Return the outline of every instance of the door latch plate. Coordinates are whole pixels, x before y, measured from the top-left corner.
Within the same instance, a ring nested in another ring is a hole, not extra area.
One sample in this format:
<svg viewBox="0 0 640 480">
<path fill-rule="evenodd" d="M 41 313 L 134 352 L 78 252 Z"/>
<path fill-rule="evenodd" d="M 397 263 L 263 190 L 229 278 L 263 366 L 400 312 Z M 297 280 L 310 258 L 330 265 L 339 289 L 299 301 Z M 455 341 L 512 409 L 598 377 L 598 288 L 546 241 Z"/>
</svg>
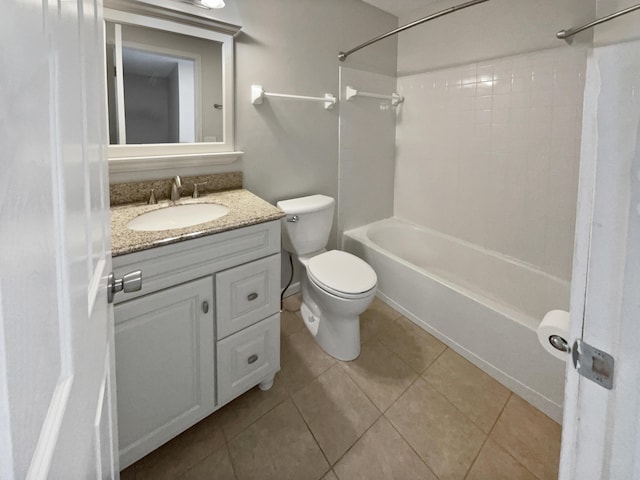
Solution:
<svg viewBox="0 0 640 480">
<path fill-rule="evenodd" d="M 614 359 L 611 355 L 594 347 L 579 339 L 574 342 L 571 352 L 574 367 L 577 369 L 579 374 L 609 390 L 613 388 Z"/>
</svg>

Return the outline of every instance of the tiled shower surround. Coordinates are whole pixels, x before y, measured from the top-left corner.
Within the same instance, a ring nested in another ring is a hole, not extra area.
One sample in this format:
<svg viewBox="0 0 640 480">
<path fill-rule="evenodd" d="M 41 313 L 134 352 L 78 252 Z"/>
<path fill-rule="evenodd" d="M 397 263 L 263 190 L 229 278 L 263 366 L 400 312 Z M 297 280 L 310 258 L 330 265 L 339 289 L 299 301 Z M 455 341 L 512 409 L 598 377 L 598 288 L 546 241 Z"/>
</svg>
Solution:
<svg viewBox="0 0 640 480">
<path fill-rule="evenodd" d="M 586 53 L 580 49 L 558 48 L 447 69 L 405 76 L 398 79 L 398 90 L 406 99 L 399 112 L 396 135 L 397 146 L 394 209 L 395 215 L 526 262 L 546 272 L 564 279 L 570 279 L 577 190 L 583 91 Z"/>
</svg>

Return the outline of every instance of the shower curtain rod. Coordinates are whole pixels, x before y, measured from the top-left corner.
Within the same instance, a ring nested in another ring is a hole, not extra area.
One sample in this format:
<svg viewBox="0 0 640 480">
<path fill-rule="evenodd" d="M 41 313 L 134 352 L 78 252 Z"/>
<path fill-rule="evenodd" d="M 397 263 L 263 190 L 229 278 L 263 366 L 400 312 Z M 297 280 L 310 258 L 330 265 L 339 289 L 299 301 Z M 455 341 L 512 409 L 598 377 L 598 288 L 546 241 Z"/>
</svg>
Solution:
<svg viewBox="0 0 640 480">
<path fill-rule="evenodd" d="M 557 32 L 556 37 L 559 39 L 567 39 L 580 32 L 587 29 L 595 26 L 609 21 L 613 19 L 639 9 L 640 9 L 640 4 L 636 4 L 620 11 L 611 14 L 579 27 L 575 27 L 568 29 L 564 29 Z"/>
<path fill-rule="evenodd" d="M 348 56 L 355 52 L 376 42 L 415 26 L 434 19 L 477 4 L 486 2 L 490 0 L 473 0 L 451 7 L 422 18 L 383 34 L 372 39 L 345 52 L 339 52 L 338 57 L 340 61 L 345 61 Z"/>
</svg>

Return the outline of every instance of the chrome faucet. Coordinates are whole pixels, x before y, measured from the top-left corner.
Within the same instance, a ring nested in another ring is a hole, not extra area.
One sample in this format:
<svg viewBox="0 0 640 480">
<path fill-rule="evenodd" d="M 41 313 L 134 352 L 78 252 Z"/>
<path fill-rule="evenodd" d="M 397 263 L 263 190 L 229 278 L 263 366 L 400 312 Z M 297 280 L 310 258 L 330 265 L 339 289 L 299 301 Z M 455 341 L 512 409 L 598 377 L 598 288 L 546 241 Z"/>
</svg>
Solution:
<svg viewBox="0 0 640 480">
<path fill-rule="evenodd" d="M 180 195 L 179 188 L 182 187 L 181 181 L 180 177 L 177 175 L 175 176 L 174 176 L 172 180 L 171 191 L 171 200 L 175 202 L 176 201 L 180 200 Z"/>
</svg>

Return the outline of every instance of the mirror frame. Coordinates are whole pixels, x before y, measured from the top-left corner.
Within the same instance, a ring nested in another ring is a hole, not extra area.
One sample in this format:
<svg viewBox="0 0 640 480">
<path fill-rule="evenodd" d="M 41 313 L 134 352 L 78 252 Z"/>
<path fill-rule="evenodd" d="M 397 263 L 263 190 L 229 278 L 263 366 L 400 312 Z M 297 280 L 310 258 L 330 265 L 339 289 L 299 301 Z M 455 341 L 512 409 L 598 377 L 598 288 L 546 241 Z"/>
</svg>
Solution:
<svg viewBox="0 0 640 480">
<path fill-rule="evenodd" d="M 180 167 L 192 167 L 232 163 L 243 153 L 234 151 L 234 53 L 233 36 L 239 31 L 240 27 L 195 15 L 131 1 L 110 0 L 105 2 L 104 21 L 153 28 L 206 39 L 221 43 L 222 63 L 223 142 L 217 142 L 108 145 L 109 173 L 119 173 Z"/>
</svg>

